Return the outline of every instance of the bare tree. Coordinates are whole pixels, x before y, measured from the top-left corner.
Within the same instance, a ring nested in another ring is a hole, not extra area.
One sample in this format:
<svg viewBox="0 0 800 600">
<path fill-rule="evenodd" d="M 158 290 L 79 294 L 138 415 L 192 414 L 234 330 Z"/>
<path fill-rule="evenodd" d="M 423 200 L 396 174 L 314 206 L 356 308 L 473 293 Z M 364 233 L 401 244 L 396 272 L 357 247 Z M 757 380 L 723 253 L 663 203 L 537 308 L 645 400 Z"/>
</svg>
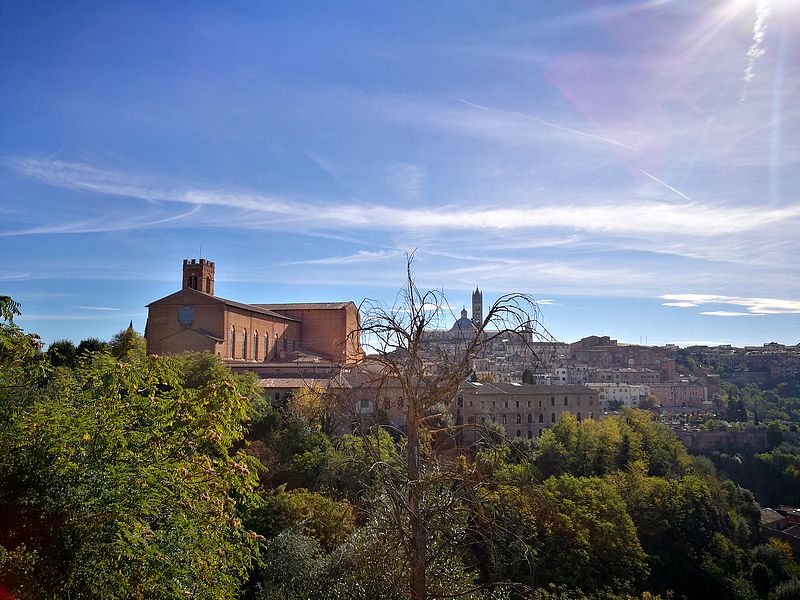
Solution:
<svg viewBox="0 0 800 600">
<path fill-rule="evenodd" d="M 394 487 L 387 495 L 394 524 L 402 538 L 401 546 L 410 567 L 410 596 L 415 600 L 429 598 L 429 584 L 427 580 L 430 546 L 428 527 L 433 512 L 447 510 L 453 503 L 446 498 L 431 503 L 426 493 L 444 481 L 452 482 L 462 477 L 449 461 L 442 457 L 434 441 L 455 440 L 458 433 L 467 429 L 486 430 L 482 425 L 475 423 L 453 423 L 449 416 L 460 385 L 472 374 L 474 358 L 497 338 L 515 336 L 525 341 L 535 358 L 532 341 L 555 341 L 541 324 L 539 307 L 531 296 L 517 293 L 501 296 L 488 311 L 483 322 L 449 332 L 445 339 L 438 330 L 445 316 L 452 314 L 443 291 L 437 290 L 421 291 L 414 281 L 412 267 L 413 253 L 407 256 L 407 272 L 405 285 L 391 307 L 366 299 L 360 306 L 360 328 L 352 334 L 359 337 L 366 354 L 361 366 L 361 386 L 372 389 L 371 396 L 378 398 L 387 390 L 393 390 L 399 397 L 402 407 L 405 454 L 402 488 Z M 380 461 L 376 458 L 375 468 L 380 468 Z"/>
</svg>

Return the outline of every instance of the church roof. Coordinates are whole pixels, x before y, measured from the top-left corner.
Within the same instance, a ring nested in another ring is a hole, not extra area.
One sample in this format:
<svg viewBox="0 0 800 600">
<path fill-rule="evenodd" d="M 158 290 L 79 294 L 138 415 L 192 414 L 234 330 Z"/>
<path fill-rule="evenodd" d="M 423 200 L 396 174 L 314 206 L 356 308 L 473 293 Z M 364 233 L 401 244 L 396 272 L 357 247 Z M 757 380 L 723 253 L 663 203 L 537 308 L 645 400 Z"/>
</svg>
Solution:
<svg viewBox="0 0 800 600">
<path fill-rule="evenodd" d="M 354 303 L 347 301 L 345 302 L 330 302 L 308 303 L 276 303 L 258 304 L 250 305 L 266 309 L 278 311 L 281 310 L 303 310 L 326 309 L 342 309 Z"/>
<path fill-rule="evenodd" d="M 279 313 L 265 305 L 247 304 L 212 295 L 207 293 L 189 288 L 185 288 L 174 293 L 146 305 L 148 308 L 154 304 L 177 298 L 182 295 L 191 294 L 189 295 L 198 294 L 211 302 L 218 302 L 225 305 L 269 316 L 277 319 L 298 322 L 298 320 L 288 316 Z M 290 305 L 283 305 L 288 307 Z"/>
<path fill-rule="evenodd" d="M 466 309 L 462 309 L 461 313 L 461 317 L 455 321 L 454 325 L 451 327 L 451 331 L 468 331 L 473 332 L 477 330 L 475 324 L 467 317 L 467 313 Z"/>
</svg>

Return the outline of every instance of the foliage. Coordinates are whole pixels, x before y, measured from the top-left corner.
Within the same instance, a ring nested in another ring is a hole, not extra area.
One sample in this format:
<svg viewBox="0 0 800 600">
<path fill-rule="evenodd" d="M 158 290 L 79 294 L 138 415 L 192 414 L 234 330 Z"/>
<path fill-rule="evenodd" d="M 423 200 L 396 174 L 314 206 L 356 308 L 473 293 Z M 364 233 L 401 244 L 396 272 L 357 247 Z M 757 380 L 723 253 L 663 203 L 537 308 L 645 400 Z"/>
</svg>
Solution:
<svg viewBox="0 0 800 600">
<path fill-rule="evenodd" d="M 355 514 L 348 502 L 336 501 L 322 495 L 303 489 L 286 490 L 284 485 L 276 489 L 264 494 L 260 503 L 249 512 L 246 522 L 248 528 L 269 539 L 289 528 L 315 540 L 326 550 L 331 550 L 344 541 L 352 532 L 355 526 Z"/>
<path fill-rule="evenodd" d="M 74 344 L 70 340 L 63 339 L 52 343 L 46 352 L 47 358 L 51 365 L 55 367 L 67 367 L 71 368 L 75 367 L 77 358 L 77 350 Z"/>
<path fill-rule="evenodd" d="M 109 343 L 109 350 L 112 356 L 119 359 L 123 359 L 132 356 L 143 357 L 146 353 L 146 342 L 142 335 L 135 331 L 131 323 L 129 327 L 114 335 Z"/>
<path fill-rule="evenodd" d="M 472 369 L 451 356 L 428 362 L 414 328 L 391 331 L 419 343 L 385 363 L 405 385 L 406 429 L 400 434 L 363 419 L 356 435 L 339 435 L 332 397 L 313 386 L 273 404 L 261 395 L 254 376 L 233 376 L 218 358 L 206 353 L 146 358 L 142 339 L 130 328 L 117 335 L 108 348 L 83 342 L 72 367 L 56 366 L 40 351 L 37 337 L 24 334 L 13 322 L 19 307 L 0 298 L 0 569 L 0 582 L 20 597 L 181 597 L 322 600 L 423 597 L 408 583 L 424 581 L 424 596 L 473 600 L 655 600 L 661 598 L 796 598 L 800 569 L 786 543 L 758 544 L 760 512 L 752 494 L 734 483 L 749 477 L 760 494 L 772 487 L 788 501 L 800 487 L 798 453 L 787 428 L 770 420 L 775 445 L 765 452 L 691 458 L 672 431 L 654 422 L 648 412 L 625 409 L 614 417 L 580 422 L 567 414 L 540 438 L 506 440 L 499 429 L 481 429 L 482 446 L 467 452 L 449 443 L 460 426 L 445 418 L 455 387 Z M 727 391 L 735 406 L 772 398 L 747 388 Z M 414 301 L 419 313 L 397 312 L 395 326 L 412 314 L 422 326 L 429 316 L 421 297 Z M 768 406 L 757 404 L 758 413 L 774 418 Z M 734 481 L 720 479 L 720 472 L 731 472 Z M 387 334 L 378 321 L 363 321 Z"/>
<path fill-rule="evenodd" d="M 2 576 L 9 586 L 23 594 L 122 597 L 176 597 L 187 594 L 203 597 L 234 598 L 256 554 L 255 535 L 244 528 L 237 515 L 238 506 L 249 504 L 257 481 L 257 464 L 234 446 L 241 438 L 251 411 L 246 383 L 226 373 L 225 377 L 213 377 L 200 387 L 189 386 L 182 370 L 185 359 L 147 358 L 130 352 L 123 362 L 101 353 L 79 364 L 73 371 L 58 371 L 42 388 L 24 376 L 15 381 L 26 388 L 24 399 L 0 405 L 4 427 L 0 433 L 0 500 L 7 525 L 0 534 L 0 546 L 19 559 L 4 561 Z"/>
<path fill-rule="evenodd" d="M 78 357 L 79 357 L 96 352 L 108 352 L 108 344 L 95 337 L 91 337 L 82 340 L 78 345 L 76 352 Z"/>
<path fill-rule="evenodd" d="M 742 448 L 735 454 L 714 451 L 709 456 L 717 467 L 734 481 L 751 489 L 762 504 L 766 506 L 776 506 L 780 504 L 800 505 L 800 445 L 785 442 L 766 452 L 755 452 L 750 448 Z"/>
</svg>

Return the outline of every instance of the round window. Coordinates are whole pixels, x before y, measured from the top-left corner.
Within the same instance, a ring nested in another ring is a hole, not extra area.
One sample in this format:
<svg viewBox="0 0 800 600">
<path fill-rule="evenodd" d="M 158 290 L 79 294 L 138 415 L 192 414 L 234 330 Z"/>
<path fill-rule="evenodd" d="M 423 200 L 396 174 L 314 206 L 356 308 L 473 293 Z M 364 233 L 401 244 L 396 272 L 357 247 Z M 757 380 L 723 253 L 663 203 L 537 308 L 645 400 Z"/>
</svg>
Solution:
<svg viewBox="0 0 800 600">
<path fill-rule="evenodd" d="M 187 327 L 191 326 L 195 318 L 195 314 L 193 308 L 189 306 L 184 306 L 179 309 L 178 315 L 178 320 L 181 325 Z"/>
</svg>

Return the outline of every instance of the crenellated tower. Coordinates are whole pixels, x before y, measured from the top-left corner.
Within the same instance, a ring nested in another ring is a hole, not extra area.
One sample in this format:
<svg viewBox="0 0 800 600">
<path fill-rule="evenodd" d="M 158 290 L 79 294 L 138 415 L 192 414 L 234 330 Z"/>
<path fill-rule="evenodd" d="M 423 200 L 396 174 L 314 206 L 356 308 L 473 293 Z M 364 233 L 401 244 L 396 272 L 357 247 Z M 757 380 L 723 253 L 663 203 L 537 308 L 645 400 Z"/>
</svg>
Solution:
<svg viewBox="0 0 800 600">
<path fill-rule="evenodd" d="M 214 295 L 214 285 L 215 263 L 204 259 L 183 259 L 183 278 L 182 289 L 189 288 Z"/>
</svg>

